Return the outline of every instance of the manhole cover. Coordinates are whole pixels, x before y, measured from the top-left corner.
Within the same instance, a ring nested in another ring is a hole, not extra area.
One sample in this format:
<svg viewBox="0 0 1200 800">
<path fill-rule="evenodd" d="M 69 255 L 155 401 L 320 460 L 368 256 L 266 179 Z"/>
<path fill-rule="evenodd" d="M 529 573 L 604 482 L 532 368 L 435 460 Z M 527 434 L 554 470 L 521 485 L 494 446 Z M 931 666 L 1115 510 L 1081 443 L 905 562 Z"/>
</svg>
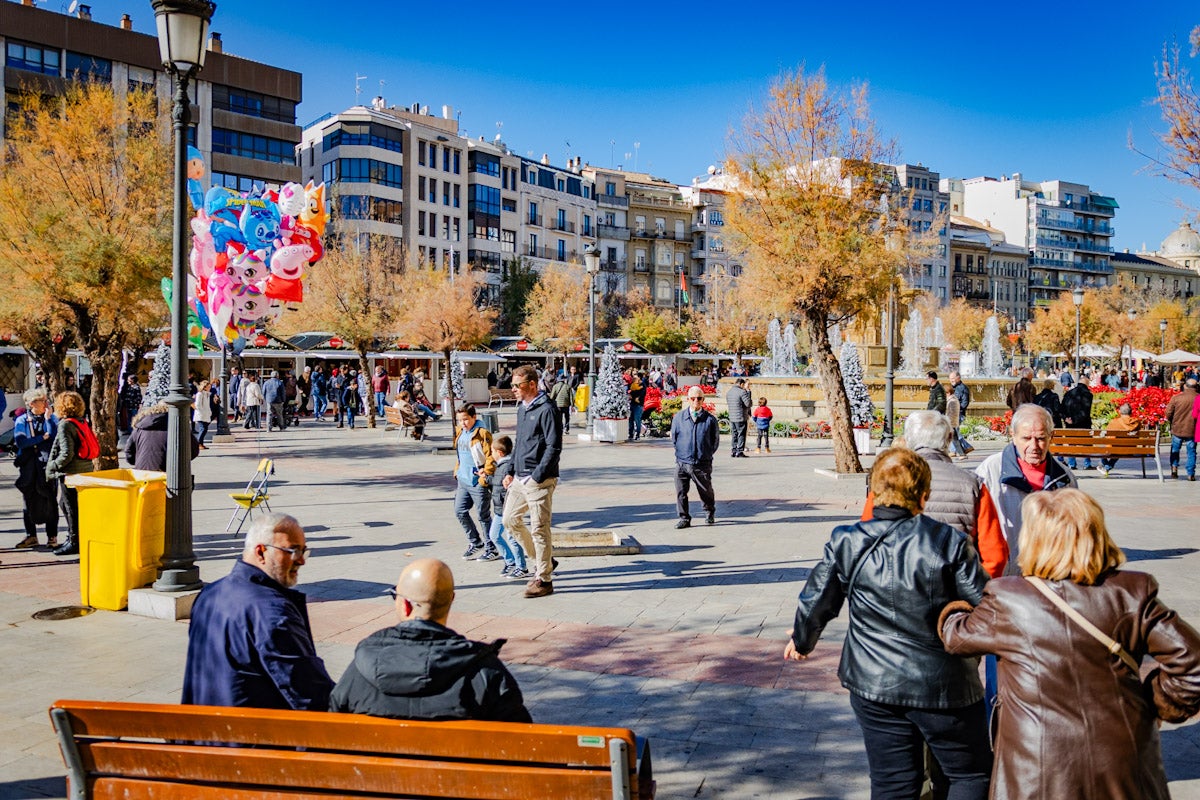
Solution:
<svg viewBox="0 0 1200 800">
<path fill-rule="evenodd" d="M 88 615 L 94 612 L 94 608 L 86 606 L 63 606 L 42 610 L 37 612 L 32 615 L 32 619 L 55 621 L 76 618 Z"/>
</svg>

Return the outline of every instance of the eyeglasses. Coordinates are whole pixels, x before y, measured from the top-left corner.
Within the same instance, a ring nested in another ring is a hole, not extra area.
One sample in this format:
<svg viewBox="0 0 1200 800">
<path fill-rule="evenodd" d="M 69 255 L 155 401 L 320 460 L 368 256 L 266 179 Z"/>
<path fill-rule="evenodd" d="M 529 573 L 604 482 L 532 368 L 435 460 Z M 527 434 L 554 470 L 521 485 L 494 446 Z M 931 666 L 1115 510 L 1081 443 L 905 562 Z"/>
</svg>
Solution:
<svg viewBox="0 0 1200 800">
<path fill-rule="evenodd" d="M 311 547 L 304 546 L 288 547 L 282 547 L 271 544 L 267 544 L 264 546 L 287 553 L 293 558 L 299 557 L 306 558 L 312 555 L 313 551 Z"/>
<path fill-rule="evenodd" d="M 532 378 L 520 382 L 515 385 L 521 386 L 532 383 L 536 383 L 536 379 Z"/>
<path fill-rule="evenodd" d="M 400 596 L 395 588 L 389 588 L 384 591 L 392 600 L 396 600 Z M 428 605 L 428 602 L 410 600 L 410 598 L 405 598 L 412 606 L 421 606 Z"/>
<path fill-rule="evenodd" d="M 690 401 L 701 401 L 703 400 L 703 396 L 689 396 L 687 399 Z"/>
</svg>

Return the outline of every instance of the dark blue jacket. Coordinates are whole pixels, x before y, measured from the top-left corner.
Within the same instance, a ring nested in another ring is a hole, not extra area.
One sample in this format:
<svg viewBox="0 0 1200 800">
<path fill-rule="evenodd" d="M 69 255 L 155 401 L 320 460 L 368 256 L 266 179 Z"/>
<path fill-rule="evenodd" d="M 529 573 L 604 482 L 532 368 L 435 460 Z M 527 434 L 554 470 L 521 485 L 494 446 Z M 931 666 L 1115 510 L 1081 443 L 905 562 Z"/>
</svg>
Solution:
<svg viewBox="0 0 1200 800">
<path fill-rule="evenodd" d="M 285 388 L 282 380 L 275 378 L 270 378 L 263 385 L 264 400 L 267 405 L 273 405 L 285 403 Z"/>
<path fill-rule="evenodd" d="M 255 566 L 238 560 L 228 576 L 206 586 L 196 600 L 192 614 L 182 696 L 183 704 L 249 707 L 327 711 L 333 684 L 321 658 L 316 654 L 303 593 L 284 587 Z"/>
<path fill-rule="evenodd" d="M 516 478 L 531 476 L 534 482 L 540 483 L 551 478 L 559 478 L 559 461 L 562 449 L 561 416 L 546 394 L 541 392 L 527 407 L 523 402 L 518 404 L 516 433 L 514 439 L 514 470 Z"/>
<path fill-rule="evenodd" d="M 717 419 L 705 409 L 701 411 L 698 419 L 693 420 L 690 409 L 685 407 L 674 416 L 671 427 L 671 438 L 674 445 L 676 460 L 681 463 L 697 465 L 710 465 L 719 445 L 719 432 Z"/>
</svg>

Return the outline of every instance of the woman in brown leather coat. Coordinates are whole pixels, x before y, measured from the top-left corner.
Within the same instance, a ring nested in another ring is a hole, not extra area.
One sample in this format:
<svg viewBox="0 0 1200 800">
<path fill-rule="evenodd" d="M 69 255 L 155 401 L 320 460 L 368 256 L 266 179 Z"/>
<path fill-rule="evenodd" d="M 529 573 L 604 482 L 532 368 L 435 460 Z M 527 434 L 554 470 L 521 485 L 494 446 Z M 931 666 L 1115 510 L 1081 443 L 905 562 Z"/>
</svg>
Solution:
<svg viewBox="0 0 1200 800">
<path fill-rule="evenodd" d="M 998 696 L 993 720 L 995 757 L 991 798 L 1157 799 L 1169 797 L 1156 720 L 1183 721 L 1200 711 L 1200 634 L 1157 599 L 1157 583 L 1149 574 L 1117 570 L 1125 557 L 1109 537 L 1100 505 L 1077 489 L 1033 493 L 1023 502 L 1019 554 L 1022 575 L 991 580 L 977 608 L 958 601 L 945 608 L 940 626 L 947 651 L 961 655 L 998 655 Z M 1035 576 L 1101 632 L 1116 641 L 1139 664 L 1148 655 L 1153 666 L 1142 666 L 1140 675 L 1039 591 L 1028 576 Z"/>
</svg>

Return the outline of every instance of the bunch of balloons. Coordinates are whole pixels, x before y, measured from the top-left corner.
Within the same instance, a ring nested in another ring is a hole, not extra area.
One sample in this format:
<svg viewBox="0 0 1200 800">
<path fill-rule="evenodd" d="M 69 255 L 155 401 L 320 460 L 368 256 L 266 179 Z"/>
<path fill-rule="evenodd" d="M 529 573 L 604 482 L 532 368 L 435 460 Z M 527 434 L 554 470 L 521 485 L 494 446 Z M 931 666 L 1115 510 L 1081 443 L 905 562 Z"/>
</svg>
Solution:
<svg viewBox="0 0 1200 800">
<path fill-rule="evenodd" d="M 260 322 L 277 318 L 286 307 L 296 307 L 303 299 L 303 284 L 308 268 L 323 257 L 322 239 L 327 221 L 324 185 L 287 183 L 277 191 L 257 188 L 244 194 L 217 185 L 202 193 L 203 160 L 198 150 L 189 149 L 189 194 L 196 213 L 190 223 L 193 232 L 188 292 L 190 321 L 197 328 L 188 334 L 194 342 L 203 329 L 212 330 L 222 347 L 231 342 L 237 351 Z"/>
</svg>

